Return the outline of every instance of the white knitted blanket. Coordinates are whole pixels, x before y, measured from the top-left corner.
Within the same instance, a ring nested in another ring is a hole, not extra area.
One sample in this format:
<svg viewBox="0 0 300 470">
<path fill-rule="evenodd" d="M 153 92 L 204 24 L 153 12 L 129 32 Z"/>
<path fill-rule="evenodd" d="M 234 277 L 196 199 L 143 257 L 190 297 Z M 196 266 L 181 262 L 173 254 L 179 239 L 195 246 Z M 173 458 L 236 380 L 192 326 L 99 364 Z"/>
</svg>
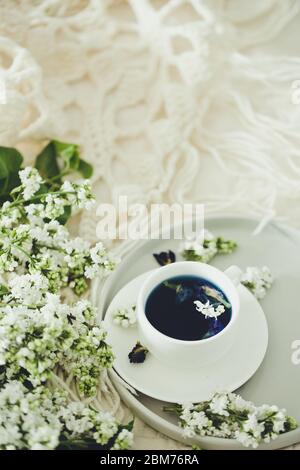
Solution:
<svg viewBox="0 0 300 470">
<path fill-rule="evenodd" d="M 119 195 L 128 195 L 131 202 L 205 202 L 208 213 L 224 211 L 260 216 L 263 222 L 273 217 L 300 228 L 300 66 L 299 49 L 300 2 L 295 0 L 84 0 L 1 0 L 0 5 L 0 145 L 16 145 L 24 152 L 29 163 L 46 139 L 54 138 L 80 143 L 83 155 L 95 166 L 93 181 L 98 200 L 116 202 Z M 138 421 L 136 427 L 136 448 L 171 449 L 184 447 L 154 432 Z M 83 215 L 79 229 L 80 235 L 95 240 L 96 216 Z M 102 398 L 120 414 L 121 406 L 112 389 L 101 393 Z"/>
</svg>

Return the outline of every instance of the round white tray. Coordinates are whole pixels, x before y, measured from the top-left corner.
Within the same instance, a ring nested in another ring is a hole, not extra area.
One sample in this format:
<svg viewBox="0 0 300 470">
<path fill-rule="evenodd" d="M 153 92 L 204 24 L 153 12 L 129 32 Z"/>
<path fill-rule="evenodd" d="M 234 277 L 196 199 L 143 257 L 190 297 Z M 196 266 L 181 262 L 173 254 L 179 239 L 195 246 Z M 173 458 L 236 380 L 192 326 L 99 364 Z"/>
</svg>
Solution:
<svg viewBox="0 0 300 470">
<path fill-rule="evenodd" d="M 219 255 L 211 263 L 222 270 L 235 263 L 243 269 L 249 266 L 269 266 L 275 278 L 273 286 L 261 303 L 267 318 L 269 333 L 269 345 L 264 361 L 253 377 L 243 386 L 237 390 L 245 399 L 250 400 L 259 405 L 264 403 L 277 405 L 283 408 L 300 423 L 300 405 L 299 401 L 300 379 L 300 367 L 293 364 L 291 358 L 293 350 L 291 346 L 293 341 L 300 338 L 300 312 L 298 306 L 300 295 L 300 267 L 299 263 L 300 241 L 300 232 L 276 223 L 269 223 L 259 235 L 252 235 L 259 221 L 253 219 L 236 217 L 206 218 L 206 228 L 215 234 L 238 241 L 238 249 L 230 255 Z M 239 449 L 244 448 L 234 440 L 207 437 L 188 439 L 184 438 L 178 425 L 176 417 L 163 412 L 162 408 L 166 403 L 151 398 L 139 393 L 135 395 L 125 388 L 115 372 L 111 370 L 111 377 L 123 401 L 131 408 L 132 412 L 152 427 L 169 436 L 186 444 L 196 444 L 205 449 Z M 93 285 L 93 300 L 99 308 L 101 316 L 105 316 L 105 312 L 118 290 L 136 276 L 158 266 L 152 254 L 170 249 L 175 252 L 179 261 L 178 250 L 179 240 L 150 240 L 138 242 L 101 288 L 98 280 Z M 284 434 L 269 444 L 260 445 L 260 449 L 277 449 L 300 442 L 300 427 L 294 431 Z"/>
</svg>

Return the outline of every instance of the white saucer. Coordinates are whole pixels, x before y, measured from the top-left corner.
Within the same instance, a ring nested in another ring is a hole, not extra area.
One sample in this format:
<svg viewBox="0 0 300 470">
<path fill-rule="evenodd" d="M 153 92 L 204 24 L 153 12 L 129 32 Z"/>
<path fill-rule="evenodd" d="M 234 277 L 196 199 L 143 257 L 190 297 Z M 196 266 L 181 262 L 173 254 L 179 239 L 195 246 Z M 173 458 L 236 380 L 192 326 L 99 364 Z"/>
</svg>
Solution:
<svg viewBox="0 0 300 470">
<path fill-rule="evenodd" d="M 108 333 L 108 342 L 112 345 L 115 356 L 114 369 L 131 387 L 153 398 L 163 401 L 177 403 L 198 402 L 210 399 L 214 392 L 219 390 L 234 391 L 251 378 L 262 362 L 266 352 L 268 341 L 268 329 L 264 312 L 256 299 L 244 286 L 240 285 L 239 289 L 241 305 L 241 310 L 239 318 L 239 332 L 232 348 L 221 360 L 208 366 L 197 367 L 197 361 L 195 357 L 195 367 L 191 369 L 185 369 L 171 368 L 164 365 L 149 353 L 144 363 L 138 364 L 129 363 L 128 354 L 139 339 L 136 326 L 125 328 L 113 323 L 112 314 L 116 309 L 129 307 L 136 303 L 138 290 L 150 272 L 149 271 L 132 280 L 119 291 L 112 301 L 106 313 L 104 322 Z"/>
</svg>

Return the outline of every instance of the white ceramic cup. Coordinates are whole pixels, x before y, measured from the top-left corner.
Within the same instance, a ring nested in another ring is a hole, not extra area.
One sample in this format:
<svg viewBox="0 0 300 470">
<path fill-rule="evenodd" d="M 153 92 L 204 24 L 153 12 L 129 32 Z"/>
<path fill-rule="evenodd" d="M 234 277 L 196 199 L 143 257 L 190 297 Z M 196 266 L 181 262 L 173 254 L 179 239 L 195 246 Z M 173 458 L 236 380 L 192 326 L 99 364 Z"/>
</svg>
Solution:
<svg viewBox="0 0 300 470">
<path fill-rule="evenodd" d="M 153 355 L 162 362 L 171 367 L 197 367 L 197 365 L 212 363 L 220 359 L 229 349 L 233 343 L 235 338 L 240 305 L 239 296 L 237 289 L 242 273 L 240 269 L 236 266 L 231 266 L 224 273 L 213 266 L 198 262 L 184 261 L 170 264 L 160 268 L 151 273 L 142 286 L 138 296 L 137 305 L 137 320 L 139 332 L 139 340 L 149 351 Z M 228 299 L 232 307 L 232 313 L 230 321 L 226 327 L 220 332 L 214 336 L 208 338 L 195 341 L 189 341 L 172 338 L 164 334 L 155 328 L 148 320 L 145 313 L 146 302 L 153 289 L 161 283 L 171 278 L 184 275 L 195 276 L 203 278 L 210 281 L 221 289 Z"/>
</svg>

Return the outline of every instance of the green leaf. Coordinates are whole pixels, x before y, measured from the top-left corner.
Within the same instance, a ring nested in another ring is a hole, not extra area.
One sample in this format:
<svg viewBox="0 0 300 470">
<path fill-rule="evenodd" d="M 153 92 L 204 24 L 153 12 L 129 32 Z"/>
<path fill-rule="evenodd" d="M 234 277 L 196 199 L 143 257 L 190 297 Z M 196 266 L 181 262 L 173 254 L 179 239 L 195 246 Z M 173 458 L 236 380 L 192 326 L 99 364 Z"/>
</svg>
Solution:
<svg viewBox="0 0 300 470">
<path fill-rule="evenodd" d="M 49 186 L 47 184 L 43 183 L 40 186 L 39 190 L 35 193 L 35 196 L 47 194 L 49 191 Z"/>
<path fill-rule="evenodd" d="M 6 179 L 9 173 L 8 174 L 8 169 L 5 161 L 4 161 L 0 159 L 0 176 L 1 180 L 4 179 Z"/>
<path fill-rule="evenodd" d="M 0 146 L 0 160 L 2 164 L 2 169 L 4 165 L 6 168 L 7 174 L 5 175 L 6 177 L 8 173 L 20 171 L 19 170 L 23 161 L 23 158 L 19 151 L 13 148 Z M 2 177 L 1 173 L 0 177 Z"/>
<path fill-rule="evenodd" d="M 55 146 L 53 142 L 49 142 L 49 143 L 38 155 L 36 159 L 35 166 L 39 171 L 41 175 L 44 179 L 50 179 L 60 174 L 60 170 L 59 168 Z"/>
<path fill-rule="evenodd" d="M 18 172 L 14 172 L 16 173 L 10 173 L 6 179 L 2 180 L 0 180 L 0 202 L 4 202 L 9 199 L 11 191 L 15 188 L 19 186 L 20 186 L 21 183 Z"/>
<path fill-rule="evenodd" d="M 78 172 L 85 178 L 90 178 L 92 174 L 93 170 L 92 166 L 87 162 L 80 158 L 78 145 L 70 143 L 62 142 L 54 140 L 47 145 L 37 157 L 35 166 L 39 171 L 42 177 L 48 179 L 56 177 L 61 173 L 70 172 Z M 61 182 L 58 178 L 56 182 Z M 0 171 L 0 178 L 1 176 L 1 169 Z"/>
<path fill-rule="evenodd" d="M 80 172 L 82 176 L 87 179 L 91 177 L 93 173 L 93 169 L 92 165 L 82 159 L 80 159 L 78 170 L 79 174 Z"/>
<path fill-rule="evenodd" d="M 65 206 L 64 209 L 64 213 L 57 219 L 60 224 L 65 225 L 69 218 L 70 218 L 72 211 L 71 206 Z"/>
<path fill-rule="evenodd" d="M 132 420 L 126 425 L 122 425 L 119 427 L 119 431 L 122 431 L 120 430 L 125 429 L 129 431 L 132 431 L 134 426 L 134 420 Z"/>
<path fill-rule="evenodd" d="M 78 150 L 78 146 L 75 144 L 67 143 L 54 140 L 53 143 L 55 149 L 56 155 L 57 158 L 61 158 L 64 163 L 65 170 L 66 169 L 73 169 L 71 170 L 77 171 L 79 166 L 80 160 L 80 158 Z"/>
<path fill-rule="evenodd" d="M 0 296 L 1 296 L 5 295 L 9 293 L 9 289 L 4 285 L 0 285 Z"/>
<path fill-rule="evenodd" d="M 23 163 L 23 158 L 19 151 L 13 148 L 0 146 L 0 202 L 3 202 L 9 199 L 9 195 L 10 191 L 21 184 L 18 173 L 21 167 L 22 161 Z"/>
<path fill-rule="evenodd" d="M 93 170 L 92 166 L 87 162 L 80 157 L 78 145 L 59 141 L 53 141 L 55 147 L 57 159 L 61 158 L 64 164 L 64 170 L 68 170 L 68 169 L 79 172 L 84 178 L 89 178 L 92 176 Z"/>
</svg>

